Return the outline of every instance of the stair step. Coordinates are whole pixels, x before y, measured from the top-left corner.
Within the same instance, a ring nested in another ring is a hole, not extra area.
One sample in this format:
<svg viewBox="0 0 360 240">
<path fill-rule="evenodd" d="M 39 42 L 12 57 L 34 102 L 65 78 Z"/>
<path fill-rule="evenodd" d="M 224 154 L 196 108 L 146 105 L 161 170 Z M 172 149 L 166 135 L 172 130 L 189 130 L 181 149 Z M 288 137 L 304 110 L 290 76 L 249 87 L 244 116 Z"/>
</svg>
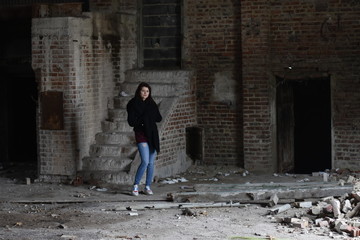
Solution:
<svg viewBox="0 0 360 240">
<path fill-rule="evenodd" d="M 137 150 L 137 146 L 135 145 L 109 145 L 111 144 L 106 145 L 102 144 L 102 145 L 95 144 L 90 146 L 90 153 L 89 153 L 91 157 L 134 157 L 134 154 L 135 156 Z"/>
<path fill-rule="evenodd" d="M 105 132 L 98 133 L 96 134 L 95 139 L 97 144 L 123 144 L 121 145 L 130 144 L 135 144 L 135 137 L 133 132 L 132 131 L 130 132 L 119 132 L 103 133 Z"/>
<path fill-rule="evenodd" d="M 152 88 L 152 96 L 157 104 L 159 104 L 160 111 L 168 110 L 175 102 L 178 96 L 182 95 L 190 88 L 188 80 L 192 78 L 192 71 L 176 70 L 153 71 L 151 70 L 129 70 L 125 72 L 125 82 L 121 83 L 121 88 L 118 96 L 113 98 L 113 100 L 108 107 L 108 119 L 101 122 L 101 126 L 102 132 L 95 135 L 96 143 L 90 146 L 90 156 L 83 158 L 82 161 L 83 167 L 79 174 L 83 177 L 84 181 L 92 180 L 106 183 L 121 184 L 133 184 L 134 178 L 133 173 L 129 174 L 128 171 L 132 168 L 133 160 L 138 153 L 133 130 L 127 123 L 127 116 L 126 107 L 128 102 L 134 95 L 136 89 L 140 82 L 146 82 L 150 84 Z M 164 112 L 162 117 L 166 117 L 169 113 Z M 160 124 L 159 130 L 164 126 Z"/>
<path fill-rule="evenodd" d="M 129 126 L 128 122 L 124 120 L 120 121 L 107 121 L 107 120 L 101 122 L 101 127 L 102 131 L 106 133 L 115 132 L 132 132 L 133 130 L 133 128 Z"/>
<path fill-rule="evenodd" d="M 85 157 L 83 160 L 83 165 L 82 169 L 85 171 L 90 171 L 94 170 L 105 171 L 110 169 L 114 171 L 119 170 L 117 171 L 129 170 L 130 165 L 133 160 L 129 158 L 124 158 L 104 157 Z"/>
<path fill-rule="evenodd" d="M 113 184 L 133 184 L 134 180 L 134 176 L 130 174 L 127 173 L 127 171 L 109 171 L 111 170 L 103 171 L 94 170 L 92 171 L 79 171 L 78 175 L 83 177 L 84 181 L 92 181 L 103 182 Z"/>
<path fill-rule="evenodd" d="M 183 92 L 181 89 L 182 84 L 170 83 L 164 83 L 155 82 L 151 83 L 152 92 L 152 96 L 155 97 L 168 97 L 177 96 Z M 139 82 L 124 82 L 122 85 L 122 91 L 126 92 L 127 93 L 135 93 L 136 90 L 138 86 Z"/>
<path fill-rule="evenodd" d="M 126 121 L 127 119 L 127 113 L 126 109 L 108 109 L 108 118 L 113 121 Z"/>
<path fill-rule="evenodd" d="M 127 93 L 131 95 L 124 97 L 125 96 L 120 96 L 114 97 L 114 108 L 117 109 L 126 109 L 127 104 L 131 99 L 132 98 L 134 93 Z"/>
</svg>

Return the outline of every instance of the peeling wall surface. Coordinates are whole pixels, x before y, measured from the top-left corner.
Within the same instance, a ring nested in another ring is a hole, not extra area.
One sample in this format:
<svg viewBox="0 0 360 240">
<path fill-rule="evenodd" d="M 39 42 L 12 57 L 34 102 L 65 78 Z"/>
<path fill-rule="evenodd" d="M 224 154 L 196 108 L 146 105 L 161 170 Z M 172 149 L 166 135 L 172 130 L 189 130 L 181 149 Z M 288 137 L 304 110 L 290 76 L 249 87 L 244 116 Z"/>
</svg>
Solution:
<svg viewBox="0 0 360 240">
<path fill-rule="evenodd" d="M 231 72 L 227 71 L 228 72 L 216 72 L 214 78 L 215 78 L 214 82 L 213 93 L 213 98 L 218 101 L 220 102 L 224 102 L 230 106 L 233 106 L 236 102 L 238 93 L 235 89 L 237 84 L 236 79 L 234 79 Z"/>
<path fill-rule="evenodd" d="M 100 131 L 101 121 L 107 117 L 107 108 L 114 94 L 115 85 L 112 61 L 112 50 L 118 46 L 118 41 L 112 43 L 103 39 L 100 31 L 93 35 L 93 23 L 100 24 L 98 17 L 95 22 L 90 14 L 87 18 L 43 18 L 33 19 L 33 30 L 32 34 L 33 50 L 33 65 L 39 82 L 40 92 L 55 91 L 63 92 L 64 98 L 63 106 L 64 110 L 64 129 L 54 131 L 41 129 L 39 124 L 39 152 L 40 174 L 45 179 L 47 175 L 64 176 L 74 176 L 77 170 L 81 168 L 81 159 L 88 154 L 89 145 L 94 141 L 95 134 Z M 39 121 L 42 113 L 39 108 Z"/>
<path fill-rule="evenodd" d="M 136 13 L 131 9 L 124 9 L 117 5 L 116 9 L 109 12 L 97 8 L 93 13 L 83 13 L 82 17 L 58 17 L 33 19 L 33 65 L 40 83 L 41 92 L 54 91 L 62 91 L 64 98 L 64 129 L 57 130 L 38 127 L 40 143 L 39 151 L 40 175 L 43 181 L 59 181 L 80 176 L 85 180 L 95 180 L 116 183 L 130 183 L 139 160 L 132 131 L 126 121 L 126 104 L 133 95 L 139 82 L 144 81 L 149 82 L 153 88 L 153 95 L 159 103 L 164 119 L 160 126 L 163 149 L 158 155 L 156 175 L 163 177 L 185 171 L 191 163 L 185 152 L 185 127 L 195 124 L 195 86 L 192 74 L 188 71 L 136 71 L 137 57 L 137 37 Z M 40 123 L 43 110 L 39 109 L 38 115 Z"/>
</svg>

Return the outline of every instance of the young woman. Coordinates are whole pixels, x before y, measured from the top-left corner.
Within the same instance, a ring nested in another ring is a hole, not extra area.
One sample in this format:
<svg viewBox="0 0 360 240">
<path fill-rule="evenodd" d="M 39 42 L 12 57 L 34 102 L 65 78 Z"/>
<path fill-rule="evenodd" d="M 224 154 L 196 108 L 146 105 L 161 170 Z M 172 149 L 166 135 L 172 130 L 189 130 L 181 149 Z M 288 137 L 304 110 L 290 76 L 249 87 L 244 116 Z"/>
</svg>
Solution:
<svg viewBox="0 0 360 240">
<path fill-rule="evenodd" d="M 135 95 L 127 104 L 128 122 L 135 132 L 135 137 L 141 159 L 141 163 L 137 170 L 133 188 L 132 195 L 137 196 L 139 195 L 139 188 L 138 186 L 146 169 L 146 179 L 144 193 L 150 195 L 153 193 L 150 187 L 153 179 L 154 167 L 154 162 L 157 154 L 160 150 L 159 137 L 156 122 L 160 122 L 162 118 L 157 105 L 151 96 L 151 88 L 149 84 L 143 82 L 138 85 Z"/>
</svg>

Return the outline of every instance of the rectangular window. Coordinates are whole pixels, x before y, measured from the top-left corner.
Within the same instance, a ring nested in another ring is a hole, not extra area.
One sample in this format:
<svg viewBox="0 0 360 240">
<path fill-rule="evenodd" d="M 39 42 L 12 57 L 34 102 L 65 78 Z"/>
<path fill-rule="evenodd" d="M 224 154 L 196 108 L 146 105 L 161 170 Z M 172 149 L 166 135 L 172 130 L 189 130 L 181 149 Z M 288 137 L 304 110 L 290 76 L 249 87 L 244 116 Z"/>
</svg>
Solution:
<svg viewBox="0 0 360 240">
<path fill-rule="evenodd" d="M 181 64 L 181 5 L 180 0 L 142 0 L 141 26 L 142 32 L 141 34 L 142 38 L 141 44 L 143 64 L 143 68 L 154 69 L 161 69 L 180 68 Z"/>
</svg>

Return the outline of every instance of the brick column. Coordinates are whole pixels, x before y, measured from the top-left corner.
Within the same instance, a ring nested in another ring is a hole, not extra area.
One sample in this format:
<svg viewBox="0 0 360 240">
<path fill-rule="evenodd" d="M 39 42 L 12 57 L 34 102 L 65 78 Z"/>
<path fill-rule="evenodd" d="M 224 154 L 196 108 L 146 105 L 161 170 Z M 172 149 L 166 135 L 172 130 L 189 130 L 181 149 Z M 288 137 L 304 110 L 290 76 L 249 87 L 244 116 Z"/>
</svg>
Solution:
<svg viewBox="0 0 360 240">
<path fill-rule="evenodd" d="M 227 165 L 243 165 L 242 152 L 242 105 L 240 97 L 241 91 L 241 18 L 241 1 L 237 0 L 221 1 L 214 0 L 208 1 L 194 1 L 186 0 L 184 4 L 185 21 L 184 22 L 183 58 L 184 68 L 194 70 L 196 76 L 197 118 L 198 126 L 204 129 L 204 158 L 203 160 L 205 164 Z"/>
<path fill-rule="evenodd" d="M 270 16 L 269 1 L 242 1 L 242 11 L 241 15 L 242 23 L 242 48 L 243 52 L 242 56 L 243 70 L 243 91 L 244 111 L 243 115 L 244 127 L 244 165 L 247 170 L 265 171 L 269 172 L 274 169 L 271 133 L 271 124 L 269 90 L 269 78 L 267 64 L 269 49 L 269 32 Z"/>
<path fill-rule="evenodd" d="M 92 36 L 92 18 L 74 18 L 68 17 L 66 18 L 47 18 L 33 19 L 32 43 L 33 65 L 39 85 L 39 92 L 45 94 L 54 91 L 63 93 L 63 129 L 43 129 L 43 105 L 52 108 L 51 104 L 39 101 L 38 117 L 39 169 L 40 178 L 44 181 L 61 181 L 65 179 L 72 178 L 81 167 L 81 158 L 88 154 L 89 145 L 94 141 L 95 134 L 100 131 L 100 121 L 106 118 L 108 103 L 112 101 L 115 84 L 111 60 L 111 43 L 102 41 L 101 36 L 96 37 Z"/>
</svg>

